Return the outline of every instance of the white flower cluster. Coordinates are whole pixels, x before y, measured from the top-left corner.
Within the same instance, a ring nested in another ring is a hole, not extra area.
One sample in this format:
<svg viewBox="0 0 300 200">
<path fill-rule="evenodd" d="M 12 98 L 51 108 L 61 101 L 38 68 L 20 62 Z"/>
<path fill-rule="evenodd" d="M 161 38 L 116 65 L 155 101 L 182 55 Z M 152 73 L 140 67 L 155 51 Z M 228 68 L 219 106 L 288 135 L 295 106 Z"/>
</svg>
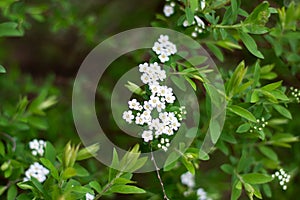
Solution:
<svg viewBox="0 0 300 200">
<path fill-rule="evenodd" d="M 86 200 L 94 200 L 95 196 L 92 194 L 88 193 L 87 192 L 85 196 Z"/>
<path fill-rule="evenodd" d="M 26 170 L 25 175 L 26 176 L 23 180 L 25 183 L 25 181 L 29 181 L 31 178 L 32 177 L 36 178 L 40 183 L 44 182 L 46 179 L 46 175 L 50 174 L 49 173 L 49 170 L 37 162 L 35 162 L 31 165 L 30 166 L 28 170 Z"/>
<path fill-rule="evenodd" d="M 298 103 L 300 103 L 300 90 L 296 88 L 292 87 L 290 87 L 291 93 L 294 98 L 295 98 Z"/>
<path fill-rule="evenodd" d="M 155 41 L 153 48 L 152 46 L 152 50 L 158 55 L 158 57 L 162 63 L 166 63 L 164 62 L 169 61 L 169 56 L 174 55 L 177 51 L 176 45 L 169 41 L 169 37 L 166 35 L 160 35 L 160 37 L 156 43 Z"/>
<path fill-rule="evenodd" d="M 253 125 L 253 129 L 250 130 L 251 134 L 253 131 L 258 131 L 256 130 L 261 131 L 262 131 L 264 127 L 265 128 L 267 124 L 268 126 L 268 122 L 264 120 L 266 119 L 263 117 L 261 119 L 257 119 L 256 123 L 257 121 L 257 123 L 254 127 Z"/>
<path fill-rule="evenodd" d="M 203 31 L 205 28 L 205 24 L 201 18 L 196 15 L 194 16 L 194 20 L 192 24 L 193 25 L 197 24 L 196 25 L 193 32 L 192 32 L 191 36 L 195 38 L 199 35 L 198 34 L 204 33 L 203 32 Z M 186 27 L 190 26 L 187 20 L 186 19 L 183 23 L 183 26 Z"/>
<path fill-rule="evenodd" d="M 46 146 L 46 142 L 42 140 L 39 140 L 35 139 L 29 142 L 29 147 L 32 151 L 31 150 L 32 155 L 36 156 L 37 155 L 43 156 L 44 154 L 44 149 Z"/>
<path fill-rule="evenodd" d="M 145 127 L 145 130 L 140 134 L 144 141 L 148 143 L 157 138 L 158 141 L 157 147 L 166 151 L 170 145 L 170 140 L 168 137 L 174 135 L 181 125 L 180 121 L 182 120 L 184 115 L 186 114 L 185 107 L 180 107 L 179 112 L 168 112 L 165 110 L 168 105 L 174 103 L 176 99 L 175 95 L 173 93 L 173 89 L 165 85 L 161 85 L 159 82 L 166 80 L 166 71 L 164 70 L 156 63 L 144 63 L 139 65 L 139 71 L 142 73 L 141 80 L 145 85 L 147 85 L 151 93 L 149 99 L 141 103 L 137 99 L 133 99 L 128 102 L 128 106 L 130 110 L 123 112 L 123 118 L 126 122 L 131 123 L 133 122 L 138 125 Z M 176 53 L 176 46 L 169 41 L 169 37 L 166 35 L 161 35 L 157 42 L 154 45 L 153 50 L 158 54 L 162 55 L 166 52 L 170 52 L 166 56 Z"/>
<path fill-rule="evenodd" d="M 169 17 L 174 14 L 175 10 L 174 12 L 175 3 L 173 2 L 169 3 L 171 4 L 166 4 L 163 9 L 164 15 L 167 17 Z"/>
<path fill-rule="evenodd" d="M 286 185 L 290 180 L 290 175 L 288 175 L 283 169 L 279 169 L 281 170 L 277 171 L 273 174 L 272 175 L 273 179 L 274 178 L 276 177 L 278 180 L 281 187 L 282 185 L 282 189 L 285 190 L 287 189 L 287 185 Z"/>
<path fill-rule="evenodd" d="M 187 186 L 188 188 L 188 190 L 184 192 L 184 196 L 189 196 L 192 192 L 193 194 L 193 189 L 195 186 L 195 176 L 189 172 L 185 172 L 187 173 L 182 174 L 180 178 L 181 178 L 181 183 Z M 198 199 L 199 200 L 210 200 L 212 199 L 207 196 L 207 192 L 202 188 L 198 188 L 196 192 Z"/>
</svg>

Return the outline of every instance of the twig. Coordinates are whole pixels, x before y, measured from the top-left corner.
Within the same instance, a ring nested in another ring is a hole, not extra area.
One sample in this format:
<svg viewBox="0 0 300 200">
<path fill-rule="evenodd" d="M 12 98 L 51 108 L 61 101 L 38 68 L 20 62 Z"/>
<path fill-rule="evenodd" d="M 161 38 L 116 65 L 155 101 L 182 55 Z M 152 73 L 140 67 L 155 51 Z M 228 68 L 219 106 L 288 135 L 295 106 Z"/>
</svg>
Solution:
<svg viewBox="0 0 300 200">
<path fill-rule="evenodd" d="M 159 172 L 160 169 L 158 167 L 152 151 L 152 147 L 151 150 L 151 159 L 153 162 L 156 170 L 157 176 L 159 180 L 160 184 L 161 185 L 164 196 L 164 198 L 165 200 L 169 200 L 169 198 L 168 198 L 165 190 L 164 185 Z"/>
</svg>

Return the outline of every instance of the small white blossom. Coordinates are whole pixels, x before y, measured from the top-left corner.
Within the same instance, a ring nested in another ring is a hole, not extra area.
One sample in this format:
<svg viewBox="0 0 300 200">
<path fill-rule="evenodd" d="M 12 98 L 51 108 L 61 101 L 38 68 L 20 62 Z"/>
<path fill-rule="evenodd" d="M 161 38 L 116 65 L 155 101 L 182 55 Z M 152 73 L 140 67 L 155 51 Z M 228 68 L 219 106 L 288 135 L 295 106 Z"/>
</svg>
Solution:
<svg viewBox="0 0 300 200">
<path fill-rule="evenodd" d="M 141 110 L 141 107 L 139 106 L 141 106 L 139 102 L 135 99 L 132 99 L 132 100 L 128 102 L 129 108 L 135 110 Z"/>
<path fill-rule="evenodd" d="M 37 156 L 37 155 L 42 156 L 44 155 L 44 149 L 46 146 L 46 142 L 42 140 L 39 140 L 35 139 L 29 142 L 29 147 L 32 151 L 31 150 L 32 155 Z"/>
<path fill-rule="evenodd" d="M 149 142 L 149 141 L 153 140 L 153 138 L 152 131 L 144 131 L 142 134 L 142 138 L 143 138 L 145 142 Z"/>
<path fill-rule="evenodd" d="M 194 175 L 189 172 L 185 172 L 187 173 L 182 174 L 180 178 L 181 178 L 181 183 L 188 186 L 189 188 L 193 188 L 195 185 L 195 179 Z"/>
<path fill-rule="evenodd" d="M 134 120 L 134 114 L 133 116 L 132 111 L 125 111 L 123 114 L 123 118 L 126 122 L 131 123 L 132 123 L 133 118 Z"/>
<path fill-rule="evenodd" d="M 88 193 L 87 192 L 85 196 L 86 200 L 94 200 L 95 196 L 92 194 Z"/>
<path fill-rule="evenodd" d="M 170 5 L 165 5 L 163 9 L 163 11 L 166 17 L 169 17 L 174 14 L 174 7 Z"/>
</svg>

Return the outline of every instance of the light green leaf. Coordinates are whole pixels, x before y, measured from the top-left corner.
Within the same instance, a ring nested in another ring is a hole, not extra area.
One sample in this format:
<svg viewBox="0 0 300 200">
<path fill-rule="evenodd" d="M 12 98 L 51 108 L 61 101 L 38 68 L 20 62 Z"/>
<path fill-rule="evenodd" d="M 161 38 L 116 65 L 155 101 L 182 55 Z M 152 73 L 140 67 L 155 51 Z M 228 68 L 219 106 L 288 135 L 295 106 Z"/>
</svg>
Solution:
<svg viewBox="0 0 300 200">
<path fill-rule="evenodd" d="M 250 121 L 255 122 L 256 122 L 256 119 L 254 115 L 247 110 L 241 107 L 236 105 L 231 105 L 233 106 L 229 106 L 228 109 L 230 111 Z"/>
<path fill-rule="evenodd" d="M 272 83 L 264 86 L 260 89 L 270 92 L 276 89 L 282 85 L 282 81 L 278 81 L 279 82 Z"/>
<path fill-rule="evenodd" d="M 92 189 L 93 187 L 94 191 L 95 189 L 97 193 L 101 193 L 101 186 L 97 181 L 93 181 L 88 184 L 91 186 Z"/>
<path fill-rule="evenodd" d="M 292 119 L 292 116 L 289 110 L 284 107 L 283 106 L 274 104 L 273 106 L 275 109 L 276 110 L 283 116 L 289 119 Z"/>
<path fill-rule="evenodd" d="M 6 73 L 6 69 L 0 64 L 0 73 Z"/>
<path fill-rule="evenodd" d="M 227 164 L 222 164 L 224 165 L 220 165 L 222 166 L 220 167 L 222 171 L 224 171 L 226 173 L 231 175 L 232 174 L 234 169 L 233 168 L 231 165 Z"/>
<path fill-rule="evenodd" d="M 76 170 L 74 168 L 70 167 L 65 170 L 64 171 L 62 174 L 62 179 L 65 180 L 66 180 L 77 175 Z"/>
<path fill-rule="evenodd" d="M 236 132 L 239 133 L 244 133 L 248 131 L 249 131 L 250 127 L 251 126 L 247 123 L 243 123 L 245 124 L 241 124 L 237 129 Z"/>
<path fill-rule="evenodd" d="M 18 29 L 18 24 L 14 22 L 4 22 L 6 23 L 1 23 L 0 26 L 0 37 L 4 37 L 19 36 L 23 36 L 23 32 L 19 30 Z"/>
<path fill-rule="evenodd" d="M 192 11 L 196 11 L 198 8 L 199 7 L 198 0 L 190 0 L 190 6 Z"/>
<path fill-rule="evenodd" d="M 50 170 L 52 176 L 57 180 L 59 179 L 59 176 L 58 171 L 55 167 L 51 162 L 51 161 L 45 158 L 41 158 L 40 160 L 43 165 Z"/>
<path fill-rule="evenodd" d="M 255 173 L 248 173 L 250 174 L 245 174 L 241 175 L 244 181 L 249 184 L 263 184 L 271 181 L 274 179 L 270 176 L 265 174 Z"/>
<path fill-rule="evenodd" d="M 190 7 L 186 7 L 185 11 L 186 15 L 186 19 L 187 19 L 189 25 L 191 25 L 193 23 L 194 19 L 194 13 Z"/>
<path fill-rule="evenodd" d="M 137 194 L 146 193 L 146 191 L 142 189 L 135 186 L 127 185 L 116 185 L 112 186 L 109 190 L 109 192 L 115 193 L 128 194 Z"/>
<path fill-rule="evenodd" d="M 239 31 L 239 34 L 242 41 L 245 45 L 246 47 L 249 51 L 251 53 L 255 56 L 259 58 L 264 59 L 264 57 L 262 53 L 257 49 L 257 45 L 254 39 L 248 34 L 242 31 Z"/>
</svg>

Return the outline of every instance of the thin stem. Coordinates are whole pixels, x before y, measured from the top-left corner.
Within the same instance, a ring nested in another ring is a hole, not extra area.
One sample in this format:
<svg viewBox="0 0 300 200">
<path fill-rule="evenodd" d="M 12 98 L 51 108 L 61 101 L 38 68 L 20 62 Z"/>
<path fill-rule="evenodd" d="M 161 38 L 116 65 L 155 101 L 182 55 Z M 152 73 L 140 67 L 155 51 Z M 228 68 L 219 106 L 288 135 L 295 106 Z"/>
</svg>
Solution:
<svg viewBox="0 0 300 200">
<path fill-rule="evenodd" d="M 14 138 L 7 134 L 2 132 L 0 132 L 0 134 L 7 138 L 7 139 L 11 141 L 12 145 L 12 149 L 15 153 L 16 147 L 16 142 Z"/>
<path fill-rule="evenodd" d="M 216 24 L 218 25 L 211 25 L 212 28 L 218 28 L 233 29 L 242 27 L 242 24 L 228 25 L 220 25 Z"/>
<path fill-rule="evenodd" d="M 164 198 L 165 200 L 169 200 L 169 198 L 167 196 L 164 186 L 162 179 L 159 172 L 160 169 L 158 167 L 152 151 L 152 148 L 151 151 L 151 159 L 153 162 L 156 170 L 157 176 L 159 180 L 164 196 Z"/>
<path fill-rule="evenodd" d="M 116 179 L 120 177 L 123 173 L 121 172 L 119 172 L 114 179 L 113 179 L 107 184 L 106 185 L 103 189 L 100 194 L 96 195 L 95 200 L 96 200 L 100 199 L 105 192 L 108 191 L 108 190 L 113 184 Z"/>
</svg>

